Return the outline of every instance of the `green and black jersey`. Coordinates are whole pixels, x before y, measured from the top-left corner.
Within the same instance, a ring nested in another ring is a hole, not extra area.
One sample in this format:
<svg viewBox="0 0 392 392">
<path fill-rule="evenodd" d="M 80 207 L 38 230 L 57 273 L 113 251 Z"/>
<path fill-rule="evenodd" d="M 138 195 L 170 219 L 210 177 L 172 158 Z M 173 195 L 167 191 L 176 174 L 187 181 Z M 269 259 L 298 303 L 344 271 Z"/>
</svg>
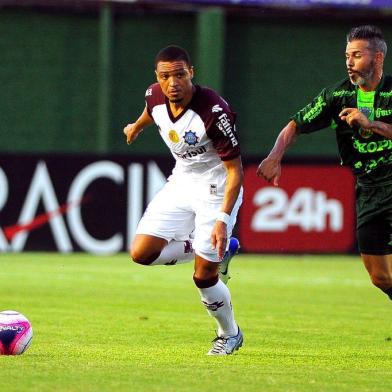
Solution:
<svg viewBox="0 0 392 392">
<path fill-rule="evenodd" d="M 384 76 L 375 92 L 365 93 L 351 83 L 348 78 L 328 88 L 323 89 L 317 97 L 309 104 L 292 117 L 301 133 L 310 133 L 330 126 L 335 131 L 340 156 L 343 165 L 350 166 L 355 174 L 367 183 L 367 178 L 373 182 L 377 182 L 377 177 L 381 180 L 392 177 L 392 140 L 375 133 L 364 130 L 358 127 L 351 128 L 346 122 L 340 120 L 339 114 L 345 107 L 356 107 L 373 120 L 392 123 L 392 76 Z"/>
</svg>

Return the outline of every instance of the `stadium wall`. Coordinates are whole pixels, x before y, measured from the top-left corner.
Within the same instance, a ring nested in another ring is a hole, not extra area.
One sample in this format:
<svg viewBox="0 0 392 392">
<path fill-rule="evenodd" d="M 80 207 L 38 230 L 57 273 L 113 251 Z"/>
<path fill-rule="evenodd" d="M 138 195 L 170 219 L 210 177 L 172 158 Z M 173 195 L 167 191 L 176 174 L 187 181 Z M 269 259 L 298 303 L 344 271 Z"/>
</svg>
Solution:
<svg viewBox="0 0 392 392">
<path fill-rule="evenodd" d="M 3 8 L 0 13 L 0 46 L 2 57 L 0 64 L 0 97 L 2 104 L 0 127 L 1 135 L 0 152 L 82 152 L 130 153 L 134 156 L 168 153 L 154 130 L 148 131 L 130 148 L 123 142 L 122 127 L 134 119 L 143 108 L 143 97 L 146 87 L 154 81 L 153 58 L 161 47 L 173 42 L 186 47 L 195 61 L 197 83 L 207 83 L 220 91 L 238 114 L 238 124 L 244 156 L 262 156 L 270 149 L 277 133 L 293 113 L 304 105 L 323 87 L 345 77 L 344 54 L 346 32 L 354 24 L 375 22 L 383 29 L 389 42 L 392 42 L 392 30 L 389 15 L 375 16 L 351 13 L 348 19 L 346 10 L 313 17 L 311 12 L 225 12 L 221 9 L 177 10 L 162 11 L 127 8 L 125 12 L 107 8 L 84 10 L 52 10 L 44 8 Z M 331 129 L 307 137 L 306 143 L 298 143 L 287 156 L 300 157 L 318 156 L 336 158 L 335 140 Z M 392 69 L 390 55 L 385 66 L 387 71 Z"/>
</svg>

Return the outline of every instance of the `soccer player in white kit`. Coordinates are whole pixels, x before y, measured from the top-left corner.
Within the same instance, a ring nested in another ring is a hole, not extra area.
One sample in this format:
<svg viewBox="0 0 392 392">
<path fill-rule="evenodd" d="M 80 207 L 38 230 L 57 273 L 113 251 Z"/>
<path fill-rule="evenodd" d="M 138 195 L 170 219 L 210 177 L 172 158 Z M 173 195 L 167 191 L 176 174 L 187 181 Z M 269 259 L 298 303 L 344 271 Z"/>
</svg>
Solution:
<svg viewBox="0 0 392 392">
<path fill-rule="evenodd" d="M 146 107 L 136 122 L 125 126 L 124 131 L 128 144 L 132 143 L 145 127 L 155 123 L 163 140 L 169 148 L 176 162 L 168 181 L 149 204 L 138 226 L 130 251 L 132 259 L 137 263 L 145 265 L 170 265 L 195 260 L 193 279 L 200 293 L 201 299 L 209 314 L 215 318 L 219 330 L 208 355 L 229 355 L 242 346 L 243 335 L 235 320 L 229 290 L 225 284 L 228 278 L 227 269 L 229 261 L 238 250 L 239 244 L 235 238 L 230 238 L 242 200 L 243 173 L 238 139 L 235 128 L 235 115 L 227 103 L 214 90 L 192 84 L 194 73 L 188 53 L 182 48 L 172 45 L 161 50 L 155 58 L 155 74 L 158 82 L 148 88 L 145 95 Z"/>
</svg>

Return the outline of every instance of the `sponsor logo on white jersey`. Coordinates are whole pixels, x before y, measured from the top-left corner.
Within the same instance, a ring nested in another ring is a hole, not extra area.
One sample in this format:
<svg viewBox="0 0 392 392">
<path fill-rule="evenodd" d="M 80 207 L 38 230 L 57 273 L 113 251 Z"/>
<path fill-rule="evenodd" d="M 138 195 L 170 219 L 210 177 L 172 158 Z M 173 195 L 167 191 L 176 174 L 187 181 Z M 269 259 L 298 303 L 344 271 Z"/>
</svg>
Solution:
<svg viewBox="0 0 392 392">
<path fill-rule="evenodd" d="M 170 140 L 174 143 L 178 143 L 180 140 L 178 133 L 174 130 L 170 130 L 168 134 Z"/>
<path fill-rule="evenodd" d="M 224 110 L 218 105 L 220 104 L 217 104 L 213 106 L 212 109 L 212 113 L 220 112 Z"/>
<path fill-rule="evenodd" d="M 233 147 L 234 147 L 239 144 L 234 133 L 233 132 L 233 128 L 231 124 L 230 120 L 227 114 L 225 113 L 224 113 L 219 116 L 219 121 L 215 124 L 218 128 L 225 136 L 229 138 L 231 142 Z"/>
<path fill-rule="evenodd" d="M 207 150 L 205 146 L 201 146 L 201 147 L 189 150 L 188 150 L 183 154 L 182 154 L 175 152 L 174 153 L 176 156 L 182 159 L 187 159 L 192 158 L 196 156 L 204 154 Z"/>
</svg>

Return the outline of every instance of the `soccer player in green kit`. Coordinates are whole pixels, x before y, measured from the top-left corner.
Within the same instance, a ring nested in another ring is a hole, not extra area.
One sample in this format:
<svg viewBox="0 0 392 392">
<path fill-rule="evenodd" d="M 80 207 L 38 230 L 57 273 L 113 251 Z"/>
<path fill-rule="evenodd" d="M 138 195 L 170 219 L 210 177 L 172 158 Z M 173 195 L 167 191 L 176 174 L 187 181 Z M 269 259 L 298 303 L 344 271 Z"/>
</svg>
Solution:
<svg viewBox="0 0 392 392">
<path fill-rule="evenodd" d="M 387 46 L 381 30 L 375 26 L 366 25 L 352 28 L 347 36 L 347 43 L 345 55 L 348 77 L 332 86 L 324 89 L 313 101 L 293 116 L 291 120 L 283 129 L 278 136 L 275 144 L 268 156 L 260 163 L 256 174 L 277 186 L 281 171 L 281 160 L 288 147 L 293 144 L 299 135 L 313 132 L 329 126 L 334 129 L 342 164 L 351 167 L 356 178 L 357 239 L 362 259 L 373 283 L 392 299 L 392 76 L 383 74 L 383 64 L 387 51 Z"/>
</svg>

